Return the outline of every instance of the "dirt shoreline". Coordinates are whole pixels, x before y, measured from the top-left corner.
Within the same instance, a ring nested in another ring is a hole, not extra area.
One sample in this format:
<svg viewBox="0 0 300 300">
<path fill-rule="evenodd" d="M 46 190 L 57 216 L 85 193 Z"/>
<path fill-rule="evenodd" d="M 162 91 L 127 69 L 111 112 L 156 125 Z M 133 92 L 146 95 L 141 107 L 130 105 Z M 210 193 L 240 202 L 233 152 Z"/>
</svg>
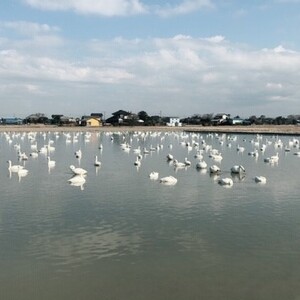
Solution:
<svg viewBox="0 0 300 300">
<path fill-rule="evenodd" d="M 199 132 L 213 132 L 226 133 L 265 134 L 299 135 L 300 135 L 300 125 L 262 125 L 240 126 L 188 126 L 178 127 L 156 126 L 135 126 L 131 127 L 127 126 L 115 127 L 110 126 L 98 127 L 65 126 L 41 125 L 0 125 L 0 132 L 47 132 L 117 132 L 140 131 L 158 131 L 169 132 L 174 131 Z"/>
</svg>

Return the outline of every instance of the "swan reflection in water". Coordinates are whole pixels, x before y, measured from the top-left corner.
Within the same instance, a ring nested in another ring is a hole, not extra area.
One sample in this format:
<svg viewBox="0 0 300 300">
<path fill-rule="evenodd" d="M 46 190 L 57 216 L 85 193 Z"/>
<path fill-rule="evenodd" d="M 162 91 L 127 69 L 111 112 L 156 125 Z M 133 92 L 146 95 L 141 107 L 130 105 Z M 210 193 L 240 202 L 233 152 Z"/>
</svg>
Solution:
<svg viewBox="0 0 300 300">
<path fill-rule="evenodd" d="M 80 187 L 81 190 L 84 190 L 84 185 L 86 181 L 85 176 L 83 175 L 75 175 L 68 180 L 68 181 L 71 186 Z"/>
</svg>

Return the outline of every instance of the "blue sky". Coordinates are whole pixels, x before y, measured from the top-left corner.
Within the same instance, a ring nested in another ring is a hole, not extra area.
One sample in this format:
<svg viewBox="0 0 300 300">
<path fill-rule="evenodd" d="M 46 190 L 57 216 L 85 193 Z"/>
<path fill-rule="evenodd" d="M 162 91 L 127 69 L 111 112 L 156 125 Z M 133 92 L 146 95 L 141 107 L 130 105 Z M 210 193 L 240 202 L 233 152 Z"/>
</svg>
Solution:
<svg viewBox="0 0 300 300">
<path fill-rule="evenodd" d="M 251 115 L 284 116 L 291 114 L 300 114 L 300 36 L 298 32 L 300 25 L 300 0 L 263 0 L 259 1 L 215 0 L 177 0 L 171 1 L 127 0 L 1 0 L 0 5 L 0 90 L 1 116 L 17 116 L 24 117 L 31 113 L 42 112 L 48 115 L 59 114 L 79 116 L 93 112 L 102 112 L 108 117 L 118 109 L 136 112 L 144 110 L 150 115 L 162 114 L 183 117 L 198 114 L 225 112 L 246 117 Z"/>
</svg>

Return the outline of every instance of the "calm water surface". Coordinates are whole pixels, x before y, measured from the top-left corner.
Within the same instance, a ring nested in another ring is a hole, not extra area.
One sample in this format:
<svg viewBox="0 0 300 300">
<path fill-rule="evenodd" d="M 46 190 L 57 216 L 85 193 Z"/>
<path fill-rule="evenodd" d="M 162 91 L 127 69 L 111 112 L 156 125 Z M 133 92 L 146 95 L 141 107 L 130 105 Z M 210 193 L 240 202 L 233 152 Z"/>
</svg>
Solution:
<svg viewBox="0 0 300 300">
<path fill-rule="evenodd" d="M 300 299 L 300 200 L 299 193 L 300 157 L 293 154 L 299 151 L 299 137 L 275 136 L 164 133 L 92 133 L 90 137 L 83 134 L 66 133 L 0 134 L 0 299 L 58 299 L 208 299 L 253 300 Z M 217 162 L 209 157 L 209 151 L 202 154 L 209 167 L 214 164 L 220 166 L 222 173 L 218 176 L 211 176 L 208 171 L 197 171 L 195 155 L 198 149 L 203 149 L 204 142 L 222 153 L 223 161 Z M 40 153 L 36 158 L 31 157 L 26 161 L 18 161 L 17 146 L 29 156 L 31 145 L 37 143 L 38 150 L 50 142 L 55 149 L 50 152 L 51 159 L 56 161 L 55 168 L 48 169 L 47 154 Z M 67 182 L 73 176 L 69 168 L 71 164 L 87 169 L 86 183 L 75 187 Z M 158 171 L 161 177 L 172 175 L 178 179 L 177 185 L 167 186 L 149 179 L 150 171 Z M 169 152 L 181 162 L 186 156 L 193 164 L 189 167 L 177 170 L 165 158 Z M 13 164 L 22 164 L 30 171 L 24 178 L 9 172 L 7 160 L 11 160 Z M 247 169 L 244 175 L 231 177 L 230 167 L 241 164 Z M 229 188 L 218 185 L 218 178 L 233 177 L 234 185 Z M 140 146 L 142 157 L 140 169 L 134 166 L 137 154 L 132 150 Z M 279 162 L 275 164 L 265 163 L 263 159 L 279 152 Z M 266 185 L 258 184 L 252 179 L 257 175 L 264 175 L 267 179 Z M 101 167 L 93 166 L 95 154 L 102 163 Z M 247 154 L 256 148 L 260 151 L 257 158 Z M 81 159 L 77 159 L 73 153 L 79 149 L 83 151 Z M 158 144 L 158 148 L 148 154 L 143 154 L 143 149 L 156 148 Z M 132 146 L 128 151 L 120 146 L 125 142 Z M 244 146 L 245 152 L 237 152 L 237 146 Z M 263 153 L 260 148 L 264 142 L 268 145 Z M 287 144 L 291 151 L 284 151 Z"/>
</svg>

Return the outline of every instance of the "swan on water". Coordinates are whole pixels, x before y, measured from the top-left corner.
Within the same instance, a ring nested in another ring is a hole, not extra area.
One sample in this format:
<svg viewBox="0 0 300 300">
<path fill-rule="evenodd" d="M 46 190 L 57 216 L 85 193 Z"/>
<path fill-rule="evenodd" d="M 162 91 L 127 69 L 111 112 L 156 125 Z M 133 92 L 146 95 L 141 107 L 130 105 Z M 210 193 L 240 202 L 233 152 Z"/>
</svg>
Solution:
<svg viewBox="0 0 300 300">
<path fill-rule="evenodd" d="M 34 158 L 38 157 L 38 152 L 31 152 L 29 155 Z"/>
<path fill-rule="evenodd" d="M 188 157 L 185 157 L 184 162 L 185 165 L 187 166 L 191 166 L 191 162 L 186 158 Z"/>
<path fill-rule="evenodd" d="M 140 161 L 139 157 L 137 157 L 134 163 L 134 165 L 139 167 L 141 165 L 141 161 Z"/>
<path fill-rule="evenodd" d="M 85 169 L 78 167 L 77 168 L 73 165 L 70 165 L 70 168 L 75 175 L 82 175 L 87 174 L 87 171 Z"/>
<path fill-rule="evenodd" d="M 28 170 L 26 169 L 19 169 L 17 173 L 19 182 L 22 180 L 20 179 L 28 175 Z"/>
<path fill-rule="evenodd" d="M 255 176 L 254 180 L 256 181 L 254 182 L 265 184 L 267 180 L 266 181 L 266 177 L 262 176 Z"/>
<path fill-rule="evenodd" d="M 167 160 L 170 161 L 172 161 L 174 158 L 172 154 L 168 154 L 167 156 Z"/>
<path fill-rule="evenodd" d="M 215 165 L 212 165 L 209 169 L 210 173 L 215 174 L 222 172 L 221 171 L 219 167 Z"/>
<path fill-rule="evenodd" d="M 72 186 L 80 187 L 81 190 L 84 190 L 84 184 L 86 181 L 84 177 L 83 176 L 85 175 L 76 175 L 74 176 L 68 180 L 69 184 Z"/>
<path fill-rule="evenodd" d="M 186 164 L 181 162 L 177 162 L 179 161 L 176 159 L 174 159 L 174 166 L 177 168 L 182 168 L 186 167 Z"/>
<path fill-rule="evenodd" d="M 276 155 L 274 155 L 270 157 L 265 158 L 264 161 L 264 162 L 271 163 L 277 163 L 279 160 L 279 155 L 277 151 Z"/>
<path fill-rule="evenodd" d="M 18 176 L 23 177 L 27 175 L 29 171 L 27 169 L 23 168 L 21 169 L 20 169 L 17 171 L 18 175 Z"/>
<path fill-rule="evenodd" d="M 86 180 L 83 175 L 76 175 L 74 176 L 67 181 L 70 183 L 74 183 L 72 184 L 78 183 L 82 183 L 86 182 Z"/>
<path fill-rule="evenodd" d="M 98 159 L 97 154 L 95 157 L 94 166 L 99 166 L 97 167 L 101 166 L 101 163 Z"/>
<path fill-rule="evenodd" d="M 205 161 L 201 161 L 197 163 L 196 166 L 197 169 L 206 169 L 207 167 L 207 163 Z"/>
<path fill-rule="evenodd" d="M 238 174 L 243 173 L 245 172 L 245 168 L 241 165 L 234 165 L 231 169 L 231 173 Z"/>
<path fill-rule="evenodd" d="M 79 158 L 79 160 L 82 156 L 82 152 L 79 148 L 79 150 L 75 151 L 75 153 L 74 153 L 76 158 Z"/>
<path fill-rule="evenodd" d="M 253 150 L 255 151 L 250 151 L 248 154 L 249 156 L 258 157 L 259 154 L 257 149 Z"/>
<path fill-rule="evenodd" d="M 245 148 L 245 147 L 238 145 L 237 147 L 237 151 L 240 152 L 244 152 Z"/>
<path fill-rule="evenodd" d="M 152 180 L 157 180 L 159 177 L 159 173 L 154 171 L 153 171 L 149 174 L 149 178 Z"/>
<path fill-rule="evenodd" d="M 8 170 L 12 172 L 18 172 L 19 170 L 24 168 L 23 166 L 19 165 L 12 165 L 12 164 L 11 160 L 9 160 L 7 161 L 9 165 Z"/>
<path fill-rule="evenodd" d="M 228 178 L 223 178 L 218 181 L 219 184 L 221 185 L 232 186 L 233 184 L 233 180 L 231 178 L 227 177 Z"/>
<path fill-rule="evenodd" d="M 177 183 L 177 179 L 175 177 L 171 176 L 168 176 L 160 178 L 160 183 L 162 183 L 168 185 L 173 185 Z"/>
<path fill-rule="evenodd" d="M 54 167 L 56 165 L 56 161 L 50 159 L 50 156 L 47 157 L 48 163 L 48 167 Z"/>
</svg>

